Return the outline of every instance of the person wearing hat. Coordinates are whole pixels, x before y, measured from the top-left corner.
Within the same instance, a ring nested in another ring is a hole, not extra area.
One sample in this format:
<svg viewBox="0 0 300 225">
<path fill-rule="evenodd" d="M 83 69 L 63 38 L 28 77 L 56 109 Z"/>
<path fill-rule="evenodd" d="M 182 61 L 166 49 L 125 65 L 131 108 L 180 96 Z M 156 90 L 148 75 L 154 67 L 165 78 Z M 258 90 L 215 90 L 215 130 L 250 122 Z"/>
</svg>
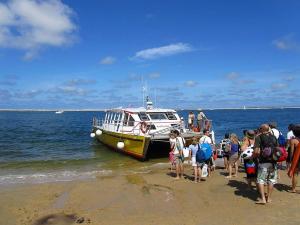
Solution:
<svg viewBox="0 0 300 225">
<path fill-rule="evenodd" d="M 252 182 L 256 183 L 257 173 L 257 160 L 253 158 L 248 158 L 250 159 L 244 159 L 244 166 L 246 174 L 246 177 L 249 188 L 253 187 L 252 186 Z M 250 148 L 254 149 L 253 148 L 255 139 L 255 132 L 252 130 L 247 130 L 246 129 L 245 134 L 243 141 L 243 146 L 242 144 L 241 149 L 242 151 L 246 151 Z"/>
</svg>

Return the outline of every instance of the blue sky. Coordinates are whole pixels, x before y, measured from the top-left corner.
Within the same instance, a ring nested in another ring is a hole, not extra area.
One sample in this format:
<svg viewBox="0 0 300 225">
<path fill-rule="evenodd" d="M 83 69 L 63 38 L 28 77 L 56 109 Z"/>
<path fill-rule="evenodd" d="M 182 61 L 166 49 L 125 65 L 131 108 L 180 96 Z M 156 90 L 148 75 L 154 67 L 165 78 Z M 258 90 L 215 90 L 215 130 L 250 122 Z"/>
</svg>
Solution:
<svg viewBox="0 0 300 225">
<path fill-rule="evenodd" d="M 207 108 L 257 106 L 300 106 L 299 86 L 300 82 L 300 1 L 237 1 L 140 1 L 113 1 L 47 0 L 43 1 L 33 0 L 0 1 L 0 108 L 39 108 L 53 109 L 62 108 L 66 109 L 99 108 L 138 106 L 142 105 L 142 85 L 146 85 L 148 93 L 159 107 L 188 108 Z"/>
</svg>

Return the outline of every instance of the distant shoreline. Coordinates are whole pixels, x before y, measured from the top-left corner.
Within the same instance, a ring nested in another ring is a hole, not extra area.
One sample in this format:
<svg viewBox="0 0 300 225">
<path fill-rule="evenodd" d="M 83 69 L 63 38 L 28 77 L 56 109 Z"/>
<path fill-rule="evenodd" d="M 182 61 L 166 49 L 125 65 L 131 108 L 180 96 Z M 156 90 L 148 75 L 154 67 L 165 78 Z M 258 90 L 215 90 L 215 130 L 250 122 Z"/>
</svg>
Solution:
<svg viewBox="0 0 300 225">
<path fill-rule="evenodd" d="M 300 106 L 296 106 L 294 107 L 256 107 L 236 108 L 203 108 L 202 110 L 206 111 L 215 110 L 263 110 L 282 109 L 300 109 Z M 0 109 L 0 112 L 55 112 L 58 110 L 54 109 Z M 61 109 L 65 112 L 104 112 L 109 109 Z M 186 108 L 188 109 L 176 109 L 176 111 L 184 111 L 182 110 L 191 111 L 197 111 L 200 109 L 190 109 Z"/>
</svg>

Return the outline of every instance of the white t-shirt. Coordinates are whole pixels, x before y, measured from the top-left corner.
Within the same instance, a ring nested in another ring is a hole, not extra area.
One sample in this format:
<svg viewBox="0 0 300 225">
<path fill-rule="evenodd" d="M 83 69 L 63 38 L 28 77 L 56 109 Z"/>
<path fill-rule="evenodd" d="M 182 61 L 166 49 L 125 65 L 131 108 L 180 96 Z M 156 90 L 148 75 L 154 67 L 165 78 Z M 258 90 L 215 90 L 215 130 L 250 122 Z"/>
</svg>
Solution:
<svg viewBox="0 0 300 225">
<path fill-rule="evenodd" d="M 172 147 L 173 147 L 173 150 L 175 150 L 175 147 L 176 147 L 176 138 L 170 138 L 169 141 L 170 142 L 170 146 L 172 150 Z M 173 146 L 174 146 L 174 147 Z"/>
<path fill-rule="evenodd" d="M 205 135 L 201 137 L 199 141 L 200 145 L 201 144 L 205 143 L 212 144 L 212 142 L 211 138 Z"/>
<path fill-rule="evenodd" d="M 276 137 L 277 140 L 279 137 L 280 133 L 276 128 L 272 128 L 273 135 Z"/>
<path fill-rule="evenodd" d="M 183 149 L 184 148 L 184 144 L 185 142 L 182 137 L 176 137 L 178 138 L 170 139 L 170 142 L 171 146 L 174 142 L 174 149 L 173 153 L 175 154 L 179 154 L 179 150 L 176 142 L 178 142 L 181 147 L 179 148 Z"/>
<path fill-rule="evenodd" d="M 289 140 L 295 137 L 292 130 L 288 132 L 287 135 L 287 140 Z"/>
</svg>

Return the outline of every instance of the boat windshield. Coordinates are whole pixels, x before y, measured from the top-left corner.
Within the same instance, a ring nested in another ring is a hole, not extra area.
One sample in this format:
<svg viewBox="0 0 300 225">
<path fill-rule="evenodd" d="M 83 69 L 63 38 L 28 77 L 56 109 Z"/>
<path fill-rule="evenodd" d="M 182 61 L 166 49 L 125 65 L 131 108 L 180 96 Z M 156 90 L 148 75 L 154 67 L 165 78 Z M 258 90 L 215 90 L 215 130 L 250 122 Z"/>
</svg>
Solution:
<svg viewBox="0 0 300 225">
<path fill-rule="evenodd" d="M 145 112 L 141 112 L 139 113 L 138 114 L 138 115 L 141 121 L 149 121 L 149 118 Z"/>
<path fill-rule="evenodd" d="M 167 116 L 169 120 L 177 120 L 176 116 L 172 113 L 171 112 L 167 112 L 166 115 Z"/>
<path fill-rule="evenodd" d="M 163 120 L 168 119 L 165 113 L 150 113 L 148 114 L 152 120 Z"/>
</svg>

